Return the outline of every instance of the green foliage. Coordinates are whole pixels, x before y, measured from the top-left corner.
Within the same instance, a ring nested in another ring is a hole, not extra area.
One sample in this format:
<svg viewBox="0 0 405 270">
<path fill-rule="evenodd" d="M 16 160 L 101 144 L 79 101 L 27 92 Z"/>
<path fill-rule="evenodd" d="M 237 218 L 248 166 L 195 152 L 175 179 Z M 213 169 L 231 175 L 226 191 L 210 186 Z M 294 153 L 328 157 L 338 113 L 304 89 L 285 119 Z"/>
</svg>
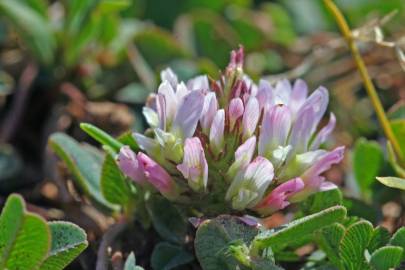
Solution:
<svg viewBox="0 0 405 270">
<path fill-rule="evenodd" d="M 236 269 L 237 261 L 230 256 L 228 252 L 229 246 L 237 242 L 242 245 L 248 246 L 254 238 L 258 232 L 257 228 L 246 224 L 236 217 L 224 215 L 216 218 L 204 221 L 198 228 L 194 244 L 196 255 L 201 265 L 204 270 L 231 269 Z"/>
<path fill-rule="evenodd" d="M 160 196 L 154 196 L 147 201 L 147 209 L 152 222 L 155 229 L 163 239 L 177 244 L 183 244 L 185 240 L 187 230 L 188 222 L 175 206 L 166 199 Z"/>
<path fill-rule="evenodd" d="M 63 269 L 86 248 L 88 244 L 86 238 L 86 233 L 79 227 L 71 223 L 58 221 L 58 222 L 48 222 L 51 234 L 51 248 L 49 253 L 39 269 L 42 270 L 59 270 Z"/>
<path fill-rule="evenodd" d="M 403 155 L 405 155 L 405 140 L 402 138 L 405 138 L 405 119 L 395 119 L 390 122 L 391 124 L 391 126 L 395 136 L 396 136 L 397 140 L 400 145 L 401 150 Z"/>
<path fill-rule="evenodd" d="M 390 240 L 390 236 L 387 230 L 381 227 L 374 228 L 369 222 L 362 220 L 349 225 L 346 229 L 342 224 L 335 224 L 318 231 L 316 240 L 319 246 L 325 253 L 330 262 L 339 269 L 344 270 L 366 269 L 373 270 L 388 270 L 396 267 L 400 264 L 403 254 L 403 239 L 405 230 L 399 230 Z"/>
<path fill-rule="evenodd" d="M 354 148 L 353 155 L 353 169 L 356 181 L 358 185 L 363 193 L 369 192 L 371 185 L 375 182 L 375 178 L 379 173 L 384 161 L 383 153 L 380 146 L 376 142 L 372 141 L 368 141 L 362 138 L 357 140 Z"/>
<path fill-rule="evenodd" d="M 107 152 L 102 166 L 101 181 L 101 190 L 104 197 L 108 202 L 122 206 L 127 207 L 131 202 L 133 194 L 131 191 L 131 187 L 122 173 L 113 157 Z"/>
<path fill-rule="evenodd" d="M 122 143 L 122 144 L 127 145 L 134 151 L 138 151 L 139 149 L 139 147 L 136 141 L 135 140 L 134 136 L 133 136 L 131 131 L 127 132 L 126 132 L 118 137 L 117 140 Z"/>
<path fill-rule="evenodd" d="M 274 250 L 283 247 L 292 242 L 297 241 L 302 238 L 307 236 L 324 227 L 343 220 L 346 215 L 346 209 L 341 206 L 335 206 L 316 213 L 296 220 L 292 222 L 287 224 L 278 230 L 266 231 L 260 234 L 255 238 L 254 243 L 254 247 L 261 249 L 268 247 L 270 247 Z"/>
<path fill-rule="evenodd" d="M 28 4 L 21 1 L 9 0 L 2 0 L 0 3 L 0 13 L 8 19 L 18 31 L 25 43 L 41 62 L 48 63 L 53 62 L 55 47 L 55 38 L 52 33 L 51 27 L 46 17 L 33 7 Z M 33 1 L 29 2 L 33 4 Z"/>
<path fill-rule="evenodd" d="M 398 230 L 392 237 L 389 242 L 389 244 L 395 246 L 399 246 L 403 248 L 405 252 L 405 227 L 403 227 L 399 229 Z M 404 260 L 405 258 L 405 253 L 404 251 L 403 258 Z"/>
<path fill-rule="evenodd" d="M 333 264 L 338 266 L 342 269 L 342 264 L 339 253 L 339 246 L 342 239 L 345 233 L 345 227 L 341 224 L 337 223 L 322 229 L 317 232 L 317 241 L 322 250 L 324 251 L 329 259 Z"/>
<path fill-rule="evenodd" d="M 0 269 L 10 269 L 10 270 L 35 268 L 40 265 L 44 257 L 48 254 L 50 246 L 50 233 L 45 221 L 40 217 L 34 214 L 28 213 L 25 211 L 25 207 L 22 197 L 15 195 L 11 195 L 7 201 L 3 209 L 0 220 Z"/>
<path fill-rule="evenodd" d="M 0 216 L 0 268 L 12 270 L 23 269 L 39 269 L 43 270 L 48 269 L 57 270 L 62 269 L 66 266 L 87 247 L 86 235 L 84 231 L 75 225 L 67 222 L 52 222 L 48 223 L 40 217 L 35 214 L 26 211 L 23 199 L 17 195 L 11 195 L 7 200 Z"/>
<path fill-rule="evenodd" d="M 387 270 L 392 269 L 400 265 L 403 249 L 400 247 L 390 246 L 386 246 L 379 249 L 374 252 L 371 256 L 370 261 L 370 265 L 376 270 Z"/>
<path fill-rule="evenodd" d="M 332 189 L 325 191 L 316 193 L 307 198 L 304 202 L 300 203 L 300 206 L 302 210 L 306 215 L 316 213 L 333 206 L 340 205 L 342 204 L 342 194 L 340 190 L 338 189 Z"/>
<path fill-rule="evenodd" d="M 180 246 L 165 242 L 161 242 L 154 248 L 151 259 L 151 265 L 154 270 L 166 270 L 177 269 L 177 267 L 187 264 L 194 260 L 193 255 L 186 251 Z"/>
<path fill-rule="evenodd" d="M 364 269 L 366 262 L 364 255 L 364 252 L 368 245 L 372 235 L 373 230 L 373 226 L 369 222 L 365 221 L 361 221 L 352 225 L 347 229 L 343 238 L 341 241 L 339 251 L 341 258 L 346 269 Z"/>
<path fill-rule="evenodd" d="M 54 152 L 65 162 L 69 170 L 72 174 L 77 183 L 83 191 L 99 204 L 108 209 L 116 209 L 116 207 L 105 199 L 101 191 L 101 168 L 102 166 L 100 158 L 95 156 L 94 152 L 89 151 L 80 145 L 77 141 L 65 134 L 61 133 L 54 133 L 49 139 L 49 143 Z M 101 155 L 100 153 L 95 155 Z"/>
<path fill-rule="evenodd" d="M 375 251 L 377 249 L 386 245 L 390 240 L 390 235 L 388 231 L 383 227 L 379 227 L 375 228 L 371 237 L 370 241 L 368 245 L 368 251 L 371 253 Z"/>
<path fill-rule="evenodd" d="M 187 56 L 187 54 L 183 47 L 178 42 L 170 33 L 162 29 L 155 27 L 149 27 L 143 30 L 136 34 L 134 38 L 134 42 L 141 53 L 149 65 L 156 68 L 156 66 L 177 58 L 181 58 Z"/>
<path fill-rule="evenodd" d="M 394 177 L 377 177 L 377 180 L 383 184 L 389 187 L 395 188 L 398 189 L 405 190 L 405 180 L 404 178 Z"/>
<path fill-rule="evenodd" d="M 82 130 L 83 130 L 94 139 L 100 143 L 100 144 L 108 146 L 116 152 L 119 152 L 120 148 L 124 145 L 122 143 L 115 139 L 105 132 L 97 127 L 93 125 L 86 123 L 81 123 L 80 126 Z"/>
</svg>

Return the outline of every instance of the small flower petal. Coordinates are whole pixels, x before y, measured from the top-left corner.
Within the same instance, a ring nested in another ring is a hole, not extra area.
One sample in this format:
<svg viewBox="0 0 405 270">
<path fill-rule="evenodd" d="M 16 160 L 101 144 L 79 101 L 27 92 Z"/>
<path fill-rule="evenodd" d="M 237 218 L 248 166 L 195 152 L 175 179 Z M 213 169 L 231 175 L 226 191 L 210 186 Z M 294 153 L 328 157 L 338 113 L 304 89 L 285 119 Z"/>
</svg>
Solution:
<svg viewBox="0 0 405 270">
<path fill-rule="evenodd" d="M 292 91 L 290 82 L 287 80 L 285 79 L 278 82 L 277 83 L 275 88 L 274 89 L 274 103 L 277 104 L 283 104 L 288 105 L 290 100 L 291 92 Z"/>
<path fill-rule="evenodd" d="M 169 126 L 171 124 L 176 114 L 177 108 L 177 98 L 174 90 L 168 81 L 163 81 L 160 85 L 158 91 L 158 95 L 160 95 L 164 97 L 165 103 L 165 108 L 166 122 Z"/>
<path fill-rule="evenodd" d="M 136 155 L 130 148 L 129 146 L 123 146 L 120 150 L 120 151 L 117 158 L 118 164 L 122 172 L 127 176 L 136 182 L 142 184 L 146 183 L 147 180 L 144 171 L 142 164 L 138 162 Z"/>
<path fill-rule="evenodd" d="M 177 168 L 183 175 L 187 179 L 189 184 L 192 189 L 196 191 L 205 190 L 207 186 L 208 176 L 208 165 L 205 156 L 204 150 L 200 141 L 201 140 L 197 137 L 185 139 L 183 163 L 178 165 Z"/>
<path fill-rule="evenodd" d="M 260 115 L 260 107 L 258 102 L 256 98 L 254 97 L 250 97 L 246 105 L 242 121 L 243 134 L 243 138 L 245 139 L 251 137 L 255 131 Z"/>
<path fill-rule="evenodd" d="M 259 83 L 258 93 L 257 93 L 256 97 L 258 100 L 260 106 L 260 110 L 265 109 L 274 105 L 274 90 L 269 82 L 265 80 L 261 79 Z"/>
<path fill-rule="evenodd" d="M 320 130 L 311 144 L 310 149 L 313 150 L 319 148 L 320 145 L 326 141 L 326 140 L 332 132 L 336 124 L 336 119 L 333 113 L 331 113 L 329 121 L 327 125 L 325 126 Z"/>
<path fill-rule="evenodd" d="M 304 103 L 307 97 L 308 93 L 308 87 L 305 81 L 299 79 L 295 81 L 291 94 L 289 104 L 290 109 L 292 110 L 292 114 L 295 116 L 297 111 L 299 110 Z"/>
<path fill-rule="evenodd" d="M 262 123 L 259 139 L 258 148 L 259 155 L 261 155 L 267 158 L 270 158 L 272 152 L 279 146 L 285 146 L 290 131 L 291 125 L 291 112 L 289 108 L 285 105 L 276 105 L 266 111 L 263 118 Z"/>
<path fill-rule="evenodd" d="M 273 179 L 274 175 L 274 170 L 272 165 L 270 161 L 263 157 L 258 156 L 242 171 L 238 173 L 234 180 L 232 182 L 227 192 L 226 196 L 226 200 L 232 201 L 232 205 L 234 209 L 241 210 L 247 208 L 251 208 L 255 206 L 262 198 L 267 188 L 270 184 Z"/>
<path fill-rule="evenodd" d="M 169 68 L 168 68 L 161 71 L 160 76 L 162 81 L 168 81 L 173 89 L 176 89 L 176 85 L 178 84 L 178 79 L 176 74 Z"/>
<path fill-rule="evenodd" d="M 216 155 L 220 153 L 223 149 L 224 139 L 225 117 L 225 114 L 224 109 L 219 109 L 216 113 L 211 126 L 209 138 L 210 142 L 211 149 Z"/>
<path fill-rule="evenodd" d="M 295 178 L 283 183 L 270 192 L 265 198 L 253 209 L 263 215 L 268 215 L 274 212 L 282 209 L 286 207 L 290 204 L 289 198 L 304 188 L 304 182 L 299 178 Z"/>
<path fill-rule="evenodd" d="M 203 131 L 207 136 L 208 134 L 213 120 L 218 109 L 218 102 L 216 96 L 214 92 L 209 92 L 204 98 L 204 104 L 201 115 L 200 120 L 200 124 Z"/>
<path fill-rule="evenodd" d="M 192 137 L 195 131 L 198 121 L 200 118 L 204 103 L 204 97 L 202 93 L 198 91 L 192 91 L 184 97 L 179 107 L 173 123 L 172 133 L 179 137 L 183 139 L 183 140 L 187 138 Z"/>
<path fill-rule="evenodd" d="M 228 110 L 230 125 L 230 130 L 232 131 L 234 127 L 237 120 L 243 115 L 244 109 L 243 103 L 241 99 L 239 98 L 233 98 L 230 102 Z"/>
<path fill-rule="evenodd" d="M 148 107 L 143 107 L 142 112 L 146 120 L 149 125 L 150 126 L 154 128 L 159 126 L 159 118 L 157 112 L 152 109 Z"/>
<path fill-rule="evenodd" d="M 209 90 L 209 84 L 208 77 L 205 75 L 201 75 L 191 79 L 187 82 L 187 86 L 191 91 L 196 90 L 205 90 L 205 91 Z"/>
<path fill-rule="evenodd" d="M 238 172 L 239 171 L 245 168 L 251 161 L 255 150 L 256 144 L 256 138 L 257 137 L 253 136 L 247 140 L 241 145 L 238 147 L 235 153 L 235 160 L 233 164 L 230 167 L 227 173 L 228 177 L 232 179 L 235 177 Z"/>
<path fill-rule="evenodd" d="M 144 169 L 145 175 L 149 183 L 153 185 L 160 193 L 166 197 L 171 199 L 175 199 L 178 195 L 178 191 L 177 187 L 175 183 L 167 172 L 157 163 L 148 156 L 141 152 L 139 152 L 137 156 L 138 162 L 142 165 Z"/>
</svg>

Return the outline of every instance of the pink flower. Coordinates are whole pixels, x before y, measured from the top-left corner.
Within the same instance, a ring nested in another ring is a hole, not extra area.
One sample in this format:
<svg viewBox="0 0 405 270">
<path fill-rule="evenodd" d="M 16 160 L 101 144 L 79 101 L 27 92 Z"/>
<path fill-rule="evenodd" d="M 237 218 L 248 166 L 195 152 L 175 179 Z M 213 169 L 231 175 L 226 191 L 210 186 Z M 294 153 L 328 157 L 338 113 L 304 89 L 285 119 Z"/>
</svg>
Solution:
<svg viewBox="0 0 405 270">
<path fill-rule="evenodd" d="M 186 139 L 184 147 L 184 154 L 183 163 L 177 165 L 177 168 L 183 175 L 188 181 L 189 185 L 192 189 L 196 191 L 205 190 L 207 186 L 208 176 L 208 167 L 203 148 L 200 141 L 198 137 L 195 137 Z"/>
<path fill-rule="evenodd" d="M 259 204 L 255 206 L 255 211 L 256 211 L 263 215 L 267 215 L 279 210 L 283 209 L 290 204 L 289 198 L 293 195 L 300 191 L 304 188 L 304 183 L 301 178 L 295 178 L 283 183 L 278 186 L 267 195 Z"/>
<path fill-rule="evenodd" d="M 144 169 L 142 163 L 139 163 L 136 154 L 131 150 L 129 146 L 123 146 L 120 150 L 117 160 L 120 168 L 124 174 L 136 182 L 140 184 L 144 184 L 148 181 L 144 173 Z"/>
<path fill-rule="evenodd" d="M 175 199 L 178 195 L 178 189 L 175 182 L 174 182 L 169 174 L 162 167 L 149 157 L 140 151 L 137 156 L 138 161 L 144 169 L 144 173 L 146 178 L 150 184 L 156 188 L 161 194 L 170 199 Z"/>
</svg>

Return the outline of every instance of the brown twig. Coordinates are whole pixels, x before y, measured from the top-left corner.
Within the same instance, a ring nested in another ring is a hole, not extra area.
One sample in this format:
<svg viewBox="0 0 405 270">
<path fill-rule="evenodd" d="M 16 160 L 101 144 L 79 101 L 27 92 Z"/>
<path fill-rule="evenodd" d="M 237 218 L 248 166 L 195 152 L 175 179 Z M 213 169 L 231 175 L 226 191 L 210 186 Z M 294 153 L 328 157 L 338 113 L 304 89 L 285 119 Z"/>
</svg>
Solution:
<svg viewBox="0 0 405 270">
<path fill-rule="evenodd" d="M 105 233 L 100 244 L 97 255 L 97 259 L 96 270 L 107 270 L 109 269 L 108 264 L 109 266 L 109 253 L 108 249 L 119 235 L 127 228 L 128 224 L 126 223 L 118 223 L 113 225 L 105 232 Z"/>
<path fill-rule="evenodd" d="M 11 108 L 7 114 L 1 128 L 0 133 L 0 141 L 6 142 L 10 140 L 14 135 L 17 129 L 23 114 L 25 110 L 26 104 L 28 99 L 32 84 L 38 73 L 38 67 L 34 63 L 30 63 L 24 70 L 19 80 L 13 101 L 11 105 Z"/>
</svg>

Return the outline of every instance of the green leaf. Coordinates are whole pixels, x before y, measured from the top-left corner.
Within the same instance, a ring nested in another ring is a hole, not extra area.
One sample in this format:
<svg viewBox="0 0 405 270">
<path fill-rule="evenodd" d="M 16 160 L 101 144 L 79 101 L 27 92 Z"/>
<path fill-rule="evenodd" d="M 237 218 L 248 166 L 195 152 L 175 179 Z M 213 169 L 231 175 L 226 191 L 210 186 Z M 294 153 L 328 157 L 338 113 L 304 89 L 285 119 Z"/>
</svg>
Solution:
<svg viewBox="0 0 405 270">
<path fill-rule="evenodd" d="M 359 221 L 348 228 L 341 242 L 339 252 L 346 269 L 362 269 L 366 263 L 364 253 L 366 249 L 369 244 L 373 232 L 373 228 L 372 224 L 367 221 Z"/>
<path fill-rule="evenodd" d="M 320 230 L 317 234 L 317 240 L 318 244 L 321 248 L 326 254 L 328 258 L 332 263 L 338 267 L 342 268 L 341 265 L 341 260 L 339 254 L 339 246 L 345 232 L 344 226 L 338 223 L 332 225 Z"/>
<path fill-rule="evenodd" d="M 50 146 L 53 150 L 66 164 L 80 188 L 93 199 L 100 204 L 108 209 L 116 209 L 116 207 L 107 201 L 103 196 L 101 192 L 100 182 L 101 174 L 101 162 L 96 158 L 92 152 L 87 150 L 75 140 L 67 135 L 62 133 L 54 133 L 49 139 Z"/>
<path fill-rule="evenodd" d="M 321 192 L 318 192 L 314 194 L 309 197 L 303 202 L 300 205 L 302 209 L 305 214 L 311 214 L 319 212 L 327 208 L 337 205 L 341 205 L 342 203 L 342 194 L 340 190 L 336 188 L 337 189 L 333 189 Z"/>
<path fill-rule="evenodd" d="M 125 145 L 128 145 L 132 150 L 136 152 L 139 151 L 139 147 L 131 131 L 129 131 L 120 135 L 117 139 L 120 142 Z"/>
<path fill-rule="evenodd" d="M 155 229 L 163 239 L 175 243 L 180 244 L 184 243 L 186 235 L 188 223 L 183 215 L 179 211 L 175 206 L 166 199 L 160 196 L 156 196 L 147 201 L 147 209 L 152 220 Z"/>
<path fill-rule="evenodd" d="M 116 162 L 112 156 L 107 153 L 102 167 L 101 180 L 101 190 L 103 195 L 106 200 L 113 204 L 115 204 L 126 207 L 130 201 L 132 196 L 131 189 L 125 177 L 120 170 Z"/>
<path fill-rule="evenodd" d="M 296 241 L 311 234 L 316 231 L 324 227 L 343 220 L 346 215 L 346 209 L 341 206 L 336 206 L 324 210 L 315 214 L 310 215 L 296 220 L 283 226 L 281 229 L 273 231 L 267 231 L 258 235 L 254 240 L 254 244 L 257 248 L 262 249 L 268 247 L 275 249 L 287 245 L 288 243 Z"/>
<path fill-rule="evenodd" d="M 151 92 L 147 89 L 145 87 L 143 84 L 133 82 L 129 84 L 118 90 L 116 97 L 118 101 L 126 103 L 141 104 L 146 103 L 144 102 L 148 99 L 147 98 Z"/>
<path fill-rule="evenodd" d="M 405 178 L 405 168 L 401 168 L 403 167 L 400 165 L 395 152 L 393 149 L 392 145 L 388 139 L 387 142 L 387 149 L 388 159 L 391 165 L 398 176 L 402 178 Z"/>
<path fill-rule="evenodd" d="M 49 64 L 53 60 L 55 45 L 56 45 L 54 37 L 48 21 L 34 9 L 27 5 L 19 1 L 11 0 L 2 0 L 0 3 L 0 12 L 4 16 L 11 22 L 12 26 L 16 28 L 18 33 L 22 38 L 29 49 L 38 57 L 41 62 Z"/>
<path fill-rule="evenodd" d="M 62 270 L 80 254 L 88 245 L 86 234 L 83 229 L 69 222 L 58 221 L 56 222 L 49 222 L 49 227 L 51 231 L 51 238 L 52 240 L 50 253 L 39 269 L 42 270 Z"/>
<path fill-rule="evenodd" d="M 374 252 L 371 256 L 370 261 L 370 265 L 376 270 L 386 270 L 393 269 L 399 266 L 401 262 L 402 252 L 403 254 L 403 249 L 400 247 L 391 246 L 387 246 L 379 249 Z"/>
<path fill-rule="evenodd" d="M 48 17 L 48 9 L 47 4 L 48 4 L 46 0 L 16 0 L 19 1 L 30 7 L 30 8 L 34 10 L 43 17 L 46 18 Z"/>
<path fill-rule="evenodd" d="M 124 145 L 123 144 L 102 130 L 95 126 L 88 123 L 81 123 L 79 127 L 94 139 L 100 143 L 100 144 L 109 146 L 117 152 L 119 152 L 120 148 Z"/>
<path fill-rule="evenodd" d="M 264 3 L 263 10 L 269 14 L 271 19 L 272 24 L 274 27 L 271 37 L 273 41 L 280 44 L 284 46 L 288 46 L 292 44 L 296 38 L 296 36 L 291 18 L 292 18 L 288 13 L 281 5 L 274 3 Z"/>
<path fill-rule="evenodd" d="M 375 178 L 379 173 L 384 160 L 383 153 L 379 144 L 373 141 L 368 141 L 363 138 L 359 138 L 356 142 L 354 149 L 353 156 L 353 167 L 355 178 L 362 192 L 368 192 L 371 185 L 375 182 Z"/>
<path fill-rule="evenodd" d="M 398 229 L 392 237 L 390 241 L 389 240 L 389 244 L 393 246 L 397 246 L 402 247 L 405 251 L 405 227 L 401 227 L 403 228 Z M 405 258 L 405 253 L 404 251 L 403 258 L 404 260 Z"/>
<path fill-rule="evenodd" d="M 131 252 L 127 259 L 125 263 L 124 268 L 123 270 L 143 270 L 145 269 L 141 267 L 136 265 L 136 260 L 135 256 L 133 252 Z"/>
<path fill-rule="evenodd" d="M 134 41 L 140 53 L 144 58 L 149 65 L 156 68 L 159 64 L 163 64 L 171 60 L 178 58 L 182 58 L 188 55 L 187 54 L 186 51 L 170 33 L 158 27 L 150 26 L 139 32 L 135 35 Z"/>
<path fill-rule="evenodd" d="M 382 216 L 381 209 L 378 207 L 374 207 L 363 200 L 358 199 L 354 198 L 344 198 L 343 200 L 343 204 L 346 208 L 350 217 L 356 216 L 367 220 L 373 223 L 377 223 L 380 216 Z"/>
<path fill-rule="evenodd" d="M 216 218 L 204 221 L 198 228 L 194 244 L 196 255 L 201 266 L 204 270 L 231 269 L 236 269 L 236 261 L 232 256 L 233 261 L 230 261 L 227 255 L 228 247 L 233 243 L 239 241 L 247 246 L 251 243 L 258 231 L 258 229 L 254 226 L 250 226 L 243 222 L 239 218 L 232 216 L 224 215 Z"/>
<path fill-rule="evenodd" d="M 405 156 L 405 140 L 402 138 L 405 138 L 405 119 L 395 119 L 390 122 L 392 129 L 393 132 L 400 146 L 403 156 Z"/>
<path fill-rule="evenodd" d="M 272 261 L 267 259 L 257 258 L 253 258 L 251 262 L 251 269 L 254 270 L 284 270 L 284 268 L 278 266 Z"/>
<path fill-rule="evenodd" d="M 373 232 L 372 236 L 368 245 L 367 250 L 371 253 L 372 253 L 377 249 L 384 246 L 389 242 L 390 238 L 390 234 L 386 228 L 380 226 L 376 228 L 375 228 Z"/>
<path fill-rule="evenodd" d="M 185 251 L 182 247 L 165 242 L 161 242 L 154 248 L 151 259 L 151 265 L 154 270 L 168 270 L 175 269 L 180 266 L 187 264 L 194 260 L 194 257 L 189 252 Z"/>
<path fill-rule="evenodd" d="M 101 12 L 106 13 L 115 13 L 124 10 L 130 6 L 131 5 L 131 1 L 129 0 L 102 0 L 98 6 L 98 10 Z"/>
<path fill-rule="evenodd" d="M 377 177 L 377 180 L 383 184 L 389 187 L 398 189 L 405 190 L 405 180 L 404 178 L 394 177 Z"/>
<path fill-rule="evenodd" d="M 0 217 L 0 269 L 16 270 L 21 269 L 36 269 L 44 259 L 50 248 L 50 234 L 49 229 L 45 221 L 40 217 L 34 214 L 26 213 L 25 206 L 23 199 L 17 195 L 11 195 L 7 200 Z"/>
</svg>

